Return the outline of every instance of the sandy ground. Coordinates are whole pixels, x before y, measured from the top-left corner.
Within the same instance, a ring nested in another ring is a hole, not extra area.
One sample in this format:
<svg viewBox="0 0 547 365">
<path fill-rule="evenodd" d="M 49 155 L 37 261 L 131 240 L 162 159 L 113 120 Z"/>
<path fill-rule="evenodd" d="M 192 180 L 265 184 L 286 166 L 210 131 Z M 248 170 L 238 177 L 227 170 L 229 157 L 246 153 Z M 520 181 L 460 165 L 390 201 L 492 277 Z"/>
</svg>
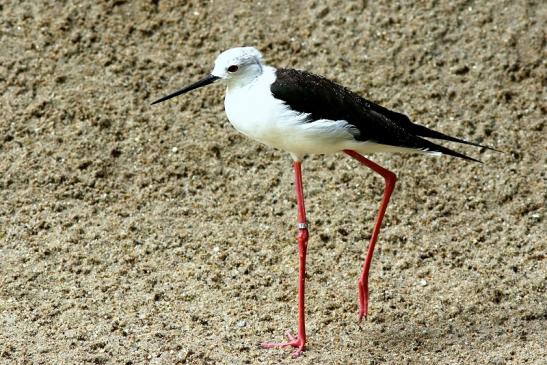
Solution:
<svg viewBox="0 0 547 365">
<path fill-rule="evenodd" d="M 1 1 L 0 10 L 0 363 L 5 364 L 382 364 L 545 364 L 547 327 L 545 220 L 546 98 L 545 30 L 547 7 L 543 1 L 487 2 L 445 0 L 403 4 L 333 1 L 326 5 L 316 1 L 259 3 L 224 1 Z M 497 147 L 505 153 L 447 144 L 485 162 L 478 164 L 448 157 L 432 158 L 421 155 L 376 155 L 371 158 L 398 173 L 399 181 L 385 220 L 371 274 L 371 300 L 369 321 L 357 325 L 357 279 L 383 187 L 381 179 L 344 156 L 309 156 L 303 166 L 311 230 L 307 288 L 309 349 L 300 359 L 291 359 L 289 350 L 262 350 L 259 342 L 284 339 L 286 329 L 296 330 L 296 276 L 297 272 L 296 217 L 290 156 L 240 136 L 224 117 L 221 86 L 214 86 L 154 107 L 148 102 L 207 74 L 219 50 L 250 44 L 262 50 L 269 64 L 321 73 L 388 107 L 407 113 L 413 120 L 449 134 Z"/>
</svg>

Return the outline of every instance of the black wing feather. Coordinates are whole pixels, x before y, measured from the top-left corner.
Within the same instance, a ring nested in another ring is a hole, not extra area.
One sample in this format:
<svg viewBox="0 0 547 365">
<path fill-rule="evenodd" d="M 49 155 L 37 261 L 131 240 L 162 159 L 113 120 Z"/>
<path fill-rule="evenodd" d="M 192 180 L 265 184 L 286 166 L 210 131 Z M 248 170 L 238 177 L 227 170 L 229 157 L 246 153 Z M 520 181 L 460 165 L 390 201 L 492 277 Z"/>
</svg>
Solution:
<svg viewBox="0 0 547 365">
<path fill-rule="evenodd" d="M 344 120 L 356 127 L 359 132 L 354 138 L 360 141 L 372 141 L 383 144 L 407 148 L 424 149 L 476 161 L 478 161 L 459 153 L 433 143 L 420 137 L 428 137 L 485 147 L 480 145 L 455 138 L 413 123 L 406 115 L 389 110 L 354 93 L 346 88 L 327 79 L 307 72 L 291 69 L 276 69 L 276 80 L 271 86 L 271 91 L 274 97 L 284 101 L 290 108 L 299 112 L 310 114 L 309 122 L 322 119 L 337 120 Z"/>
</svg>

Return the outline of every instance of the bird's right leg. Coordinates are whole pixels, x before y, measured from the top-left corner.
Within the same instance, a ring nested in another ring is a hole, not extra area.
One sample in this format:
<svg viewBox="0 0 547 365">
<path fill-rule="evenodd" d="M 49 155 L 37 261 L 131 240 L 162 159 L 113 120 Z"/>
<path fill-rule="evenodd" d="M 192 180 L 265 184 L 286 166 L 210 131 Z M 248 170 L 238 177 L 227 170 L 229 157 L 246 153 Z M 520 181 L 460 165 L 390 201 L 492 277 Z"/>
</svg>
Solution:
<svg viewBox="0 0 547 365">
<path fill-rule="evenodd" d="M 358 282 L 359 294 L 359 309 L 358 320 L 359 322 L 368 315 L 368 297 L 369 299 L 368 282 L 369 272 L 374 251 L 375 246 L 380 230 L 382 222 L 384 216 L 392 193 L 397 179 L 394 173 L 369 160 L 353 150 L 344 150 L 344 152 L 379 174 L 384 178 L 385 182 L 384 194 L 381 203 L 368 248 L 364 264 L 362 273 Z"/>
<path fill-rule="evenodd" d="M 299 260 L 298 295 L 298 332 L 296 337 L 292 336 L 291 331 L 287 332 L 288 342 L 276 343 L 266 343 L 262 344 L 262 348 L 273 348 L 293 346 L 298 349 L 293 353 L 293 357 L 298 357 L 304 350 L 306 340 L 305 325 L 304 295 L 305 289 L 305 268 L 307 248 L 307 244 L 309 235 L 307 225 L 305 209 L 301 169 L 301 161 L 294 161 L 295 185 L 297 197 L 298 215 L 298 238 Z"/>
</svg>

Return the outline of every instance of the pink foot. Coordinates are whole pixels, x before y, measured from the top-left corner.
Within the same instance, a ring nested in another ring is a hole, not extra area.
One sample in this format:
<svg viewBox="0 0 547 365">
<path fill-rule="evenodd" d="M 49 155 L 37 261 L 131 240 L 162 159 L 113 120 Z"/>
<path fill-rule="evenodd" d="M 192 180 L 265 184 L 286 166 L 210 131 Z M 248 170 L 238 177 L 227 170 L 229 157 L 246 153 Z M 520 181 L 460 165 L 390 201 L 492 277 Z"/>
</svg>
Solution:
<svg viewBox="0 0 547 365">
<path fill-rule="evenodd" d="M 261 344 L 262 348 L 268 349 L 275 348 L 280 348 L 292 346 L 298 349 L 293 353 L 292 357 L 295 358 L 299 357 L 303 353 L 305 344 L 305 338 L 299 336 L 294 337 L 289 330 L 286 334 L 289 341 L 287 342 L 275 343 L 277 342 L 268 342 Z"/>
<path fill-rule="evenodd" d="M 364 281 L 359 280 L 358 284 L 359 292 L 359 303 L 358 322 L 361 323 L 363 318 L 363 316 L 366 320 L 368 313 L 368 283 L 362 282 Z"/>
</svg>

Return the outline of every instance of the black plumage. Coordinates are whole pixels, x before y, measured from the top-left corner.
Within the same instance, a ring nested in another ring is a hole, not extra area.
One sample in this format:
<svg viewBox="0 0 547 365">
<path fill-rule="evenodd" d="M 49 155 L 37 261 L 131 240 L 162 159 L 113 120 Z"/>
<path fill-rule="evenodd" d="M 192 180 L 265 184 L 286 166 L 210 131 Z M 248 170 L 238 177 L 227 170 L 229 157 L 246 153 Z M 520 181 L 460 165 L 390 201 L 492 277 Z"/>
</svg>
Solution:
<svg viewBox="0 0 547 365">
<path fill-rule="evenodd" d="M 276 81 L 271 86 L 272 95 L 276 98 L 282 100 L 292 109 L 299 112 L 310 114 L 308 122 L 324 119 L 333 120 L 344 120 L 353 125 L 360 132 L 353 137 L 359 141 L 371 141 L 382 144 L 441 153 L 475 161 L 477 160 L 429 141 L 421 137 L 438 139 L 467 144 L 485 148 L 489 147 L 455 138 L 411 122 L 406 115 L 389 110 L 356 94 L 344 87 L 323 77 L 303 71 L 291 69 L 276 69 Z"/>
</svg>

